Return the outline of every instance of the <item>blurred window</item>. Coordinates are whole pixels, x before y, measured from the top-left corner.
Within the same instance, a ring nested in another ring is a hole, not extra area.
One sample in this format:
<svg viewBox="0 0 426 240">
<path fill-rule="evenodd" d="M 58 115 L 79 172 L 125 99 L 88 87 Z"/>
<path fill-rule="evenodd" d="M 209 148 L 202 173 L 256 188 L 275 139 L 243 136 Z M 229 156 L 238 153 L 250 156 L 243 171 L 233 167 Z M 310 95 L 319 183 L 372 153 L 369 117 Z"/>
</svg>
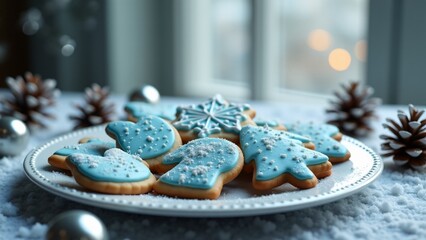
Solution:
<svg viewBox="0 0 426 240">
<path fill-rule="evenodd" d="M 328 94 L 342 81 L 354 80 L 365 81 L 366 41 L 368 0 L 345 1 L 331 0 L 302 1 L 294 0 L 279 1 L 280 43 L 280 87 L 302 91 Z"/>
<path fill-rule="evenodd" d="M 281 0 L 262 1 L 240 0 L 211 0 L 212 31 L 211 36 L 211 61 L 213 78 L 209 81 L 221 82 L 225 85 L 231 82 L 242 83 L 241 88 L 255 88 L 261 81 L 266 90 L 262 93 L 255 94 L 250 90 L 252 97 L 267 99 L 280 99 L 283 90 L 310 92 L 318 94 L 329 94 L 332 90 L 337 88 L 339 83 L 351 80 L 365 81 L 366 37 L 368 9 L 368 0 L 345 1 L 331 0 L 304 1 L 296 0 Z"/>
<path fill-rule="evenodd" d="M 212 26 L 212 55 L 213 75 L 214 79 L 220 79 L 228 81 L 239 82 L 243 83 L 248 81 L 249 77 L 250 37 L 250 2 L 246 0 L 214 0 L 212 4 L 211 22 Z"/>
</svg>

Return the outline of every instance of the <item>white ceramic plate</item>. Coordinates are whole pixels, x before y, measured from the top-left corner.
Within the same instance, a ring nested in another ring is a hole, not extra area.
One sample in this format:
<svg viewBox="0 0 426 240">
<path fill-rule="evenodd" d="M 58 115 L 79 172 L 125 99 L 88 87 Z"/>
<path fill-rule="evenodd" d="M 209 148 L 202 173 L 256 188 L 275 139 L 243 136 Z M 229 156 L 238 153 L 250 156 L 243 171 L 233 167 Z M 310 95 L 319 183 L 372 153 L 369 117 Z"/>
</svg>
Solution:
<svg viewBox="0 0 426 240">
<path fill-rule="evenodd" d="M 29 179 L 42 188 L 56 195 L 81 203 L 109 209 L 144 214 L 168 216 L 199 217 L 225 217 L 244 216 L 275 213 L 296 210 L 324 204 L 349 196 L 357 192 L 375 180 L 382 173 L 383 163 L 379 156 L 359 141 L 349 137 L 344 137 L 342 143 L 350 150 L 352 157 L 349 161 L 333 166 L 333 174 L 329 177 L 320 181 L 316 187 L 308 190 L 298 190 L 287 184 L 269 191 L 260 192 L 254 190 L 251 186 L 251 176 L 241 176 L 229 184 L 225 185 L 220 198 L 216 200 L 195 200 L 181 199 L 159 196 L 154 194 L 136 195 L 110 195 L 90 192 L 77 185 L 73 178 L 50 167 L 47 160 L 52 153 L 66 145 L 72 145 L 77 143 L 79 139 L 90 136 L 112 141 L 104 132 L 104 127 L 100 126 L 76 131 L 54 139 L 29 153 L 24 162 L 24 169 Z"/>
</svg>

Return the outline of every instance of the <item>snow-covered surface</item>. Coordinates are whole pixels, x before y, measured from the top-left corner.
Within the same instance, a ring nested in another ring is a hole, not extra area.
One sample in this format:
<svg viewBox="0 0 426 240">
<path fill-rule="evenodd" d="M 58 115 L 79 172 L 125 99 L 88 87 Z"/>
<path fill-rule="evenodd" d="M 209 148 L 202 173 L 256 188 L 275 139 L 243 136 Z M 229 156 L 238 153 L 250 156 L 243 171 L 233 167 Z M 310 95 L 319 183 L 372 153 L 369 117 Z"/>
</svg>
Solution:
<svg viewBox="0 0 426 240">
<path fill-rule="evenodd" d="M 22 166 L 23 160 L 27 152 L 52 138 L 70 131 L 72 125 L 67 116 L 74 111 L 70 106 L 72 102 L 78 101 L 75 96 L 65 95 L 54 110 L 58 112 L 63 111 L 56 121 L 52 121 L 48 130 L 33 130 L 30 146 L 20 156 L 0 158 L 0 165 L 0 239 L 42 239 L 47 228 L 47 224 L 54 216 L 67 210 L 80 209 L 92 212 L 100 218 L 107 226 L 111 239 L 139 239 L 143 238 L 168 239 L 176 238 L 187 239 L 205 238 L 210 239 L 380 239 L 426 239 L 426 172 L 419 172 L 394 166 L 390 159 L 385 159 L 385 168 L 381 177 L 374 183 L 359 193 L 333 203 L 317 207 L 286 213 L 253 217 L 214 219 L 159 217 L 126 213 L 98 208 L 76 203 L 51 194 L 41 189 L 26 178 Z M 321 121 L 325 119 L 324 110 L 321 106 L 302 106 L 294 104 L 252 103 L 261 118 L 270 118 L 279 119 L 285 122 L 307 119 Z M 378 136 L 382 131 L 381 122 L 387 117 L 396 118 L 396 107 L 386 106 L 379 109 L 380 118 L 375 124 L 375 131 L 367 139 L 359 139 L 378 152 L 381 141 Z M 122 113 L 124 98 L 117 97 L 116 102 L 118 112 Z M 177 99 L 164 99 L 164 102 L 179 103 Z"/>
</svg>

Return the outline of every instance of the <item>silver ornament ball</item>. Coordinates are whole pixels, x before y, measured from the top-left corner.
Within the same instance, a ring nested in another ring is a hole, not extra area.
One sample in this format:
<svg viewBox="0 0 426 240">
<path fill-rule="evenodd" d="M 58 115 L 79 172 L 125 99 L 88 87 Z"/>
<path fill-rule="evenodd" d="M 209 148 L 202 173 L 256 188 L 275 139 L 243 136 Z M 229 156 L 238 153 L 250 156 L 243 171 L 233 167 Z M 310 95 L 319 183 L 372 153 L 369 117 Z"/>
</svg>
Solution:
<svg viewBox="0 0 426 240">
<path fill-rule="evenodd" d="M 91 213 L 86 211 L 78 210 L 72 210 L 58 215 L 49 222 L 48 229 L 46 235 L 46 240 L 61 239 L 76 239 L 99 240 L 105 240 L 109 239 L 108 233 L 106 228 L 100 219 Z"/>
<path fill-rule="evenodd" d="M 27 147 L 29 140 L 29 131 L 25 123 L 20 120 L 13 117 L 5 116 L 0 116 L 0 156 L 11 156 L 20 154 Z"/>
<path fill-rule="evenodd" d="M 160 98 L 160 94 L 158 90 L 154 87 L 150 85 L 146 85 L 132 92 L 130 96 L 130 100 L 133 101 L 140 101 L 150 103 L 155 103 L 159 102 Z"/>
</svg>

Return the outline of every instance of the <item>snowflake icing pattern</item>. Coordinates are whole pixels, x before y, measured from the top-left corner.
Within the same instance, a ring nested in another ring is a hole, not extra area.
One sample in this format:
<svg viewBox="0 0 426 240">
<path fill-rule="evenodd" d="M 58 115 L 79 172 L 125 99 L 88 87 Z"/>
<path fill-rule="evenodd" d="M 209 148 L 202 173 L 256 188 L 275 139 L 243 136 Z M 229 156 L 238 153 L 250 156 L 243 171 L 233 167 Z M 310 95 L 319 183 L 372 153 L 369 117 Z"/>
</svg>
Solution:
<svg viewBox="0 0 426 240">
<path fill-rule="evenodd" d="M 250 108 L 248 105 L 239 105 L 225 102 L 221 95 L 216 95 L 208 101 L 197 105 L 192 105 L 184 107 L 178 107 L 177 112 L 180 117 L 173 125 L 179 130 L 192 130 L 200 138 L 207 137 L 212 134 L 219 133 L 222 131 L 239 134 L 241 127 L 241 121 L 246 120 L 246 116 L 242 113 Z"/>
</svg>

